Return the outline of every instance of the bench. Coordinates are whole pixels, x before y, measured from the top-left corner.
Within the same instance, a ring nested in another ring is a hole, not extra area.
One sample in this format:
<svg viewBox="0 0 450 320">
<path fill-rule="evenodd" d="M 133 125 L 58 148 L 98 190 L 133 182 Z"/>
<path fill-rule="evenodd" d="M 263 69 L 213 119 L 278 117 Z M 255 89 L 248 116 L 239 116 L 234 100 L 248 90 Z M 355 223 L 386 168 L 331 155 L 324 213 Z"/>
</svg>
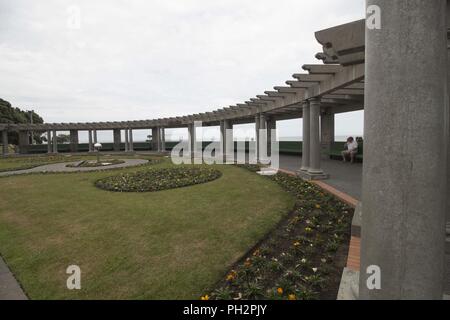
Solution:
<svg viewBox="0 0 450 320">
<path fill-rule="evenodd" d="M 342 159 L 342 154 L 341 154 L 344 149 L 345 142 L 333 142 L 331 148 L 330 152 L 329 154 L 331 159 Z M 359 141 L 358 146 L 358 152 L 355 158 L 356 162 L 357 161 L 363 162 L 363 143 Z"/>
</svg>

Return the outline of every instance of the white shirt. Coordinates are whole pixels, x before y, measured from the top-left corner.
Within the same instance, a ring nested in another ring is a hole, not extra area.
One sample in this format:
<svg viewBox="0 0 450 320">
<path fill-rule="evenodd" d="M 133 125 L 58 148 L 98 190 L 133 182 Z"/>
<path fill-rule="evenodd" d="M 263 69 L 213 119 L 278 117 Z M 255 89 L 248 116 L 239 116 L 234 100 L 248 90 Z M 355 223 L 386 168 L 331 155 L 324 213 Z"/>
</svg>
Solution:
<svg viewBox="0 0 450 320">
<path fill-rule="evenodd" d="M 356 140 L 352 141 L 354 142 L 348 143 L 347 144 L 348 151 L 357 151 L 358 147 L 358 142 L 357 144 Z"/>
</svg>

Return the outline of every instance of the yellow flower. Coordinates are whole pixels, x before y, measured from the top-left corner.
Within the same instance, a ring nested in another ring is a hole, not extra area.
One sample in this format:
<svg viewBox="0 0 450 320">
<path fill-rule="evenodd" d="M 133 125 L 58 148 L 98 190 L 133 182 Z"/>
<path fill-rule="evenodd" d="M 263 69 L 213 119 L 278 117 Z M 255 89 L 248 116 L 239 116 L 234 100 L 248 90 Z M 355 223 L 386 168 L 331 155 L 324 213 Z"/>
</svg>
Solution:
<svg viewBox="0 0 450 320">
<path fill-rule="evenodd" d="M 229 281 L 231 281 L 235 279 L 237 275 L 236 271 L 235 270 L 231 270 L 231 272 L 226 276 L 226 280 Z"/>
<path fill-rule="evenodd" d="M 314 206 L 318 209 L 320 209 L 322 207 L 318 204 L 317 204 Z"/>
<path fill-rule="evenodd" d="M 293 246 L 298 247 L 296 246 L 300 246 L 300 242 L 296 241 L 298 242 L 294 242 L 293 245 Z"/>
<path fill-rule="evenodd" d="M 289 294 L 288 296 L 288 300 L 296 300 L 296 295 L 294 294 Z"/>
<path fill-rule="evenodd" d="M 201 297 L 201 300 L 209 300 L 209 295 L 205 295 Z"/>
<path fill-rule="evenodd" d="M 280 286 L 277 290 L 277 292 L 280 296 L 281 295 L 283 294 L 283 290 Z"/>
<path fill-rule="evenodd" d="M 308 234 L 309 233 L 313 231 L 312 230 L 310 227 L 306 227 L 305 230 Z"/>
</svg>

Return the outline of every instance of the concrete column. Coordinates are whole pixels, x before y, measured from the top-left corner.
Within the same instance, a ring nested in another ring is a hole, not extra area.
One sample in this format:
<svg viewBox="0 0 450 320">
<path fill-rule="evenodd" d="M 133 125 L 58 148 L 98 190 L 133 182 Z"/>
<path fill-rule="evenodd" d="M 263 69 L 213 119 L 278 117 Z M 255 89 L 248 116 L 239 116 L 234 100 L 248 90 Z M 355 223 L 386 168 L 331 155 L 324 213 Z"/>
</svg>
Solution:
<svg viewBox="0 0 450 320">
<path fill-rule="evenodd" d="M 232 130 L 233 129 L 233 125 L 231 121 L 229 120 L 223 120 L 223 130 L 224 138 L 222 146 L 223 149 L 224 163 L 234 163 L 234 142 Z"/>
<path fill-rule="evenodd" d="M 193 159 L 195 158 L 195 154 L 196 136 L 196 128 L 194 124 L 189 124 L 188 128 L 188 132 L 189 144 L 191 152 L 191 158 Z"/>
<path fill-rule="evenodd" d="M 162 129 L 160 126 L 158 129 L 158 148 L 159 152 L 162 152 Z"/>
<path fill-rule="evenodd" d="M 52 152 L 52 139 L 51 132 L 49 129 L 47 132 L 47 151 L 50 155 Z"/>
<path fill-rule="evenodd" d="M 78 151 L 78 142 L 79 144 L 78 130 L 70 130 L 70 152 L 72 152 L 74 153 Z"/>
<path fill-rule="evenodd" d="M 446 238 L 446 242 L 445 275 L 446 273 L 445 282 L 446 285 L 444 289 L 446 295 L 450 297 L 450 166 L 450 112 L 449 108 L 450 104 L 450 100 L 447 103 L 447 117 L 446 115 L 447 123 L 447 163 L 447 211 Z M 447 93 L 450 98 L 450 38 L 447 41 Z M 447 28 L 450 29 L 450 0 L 447 0 Z"/>
<path fill-rule="evenodd" d="M 323 170 L 321 168 L 320 142 L 320 126 L 319 128 L 321 100 L 317 98 L 310 99 L 310 162 L 309 166 L 308 173 L 314 175 L 319 174 L 323 174 Z"/>
<path fill-rule="evenodd" d="M 152 150 L 155 151 L 159 151 L 158 134 L 158 128 L 152 128 Z"/>
<path fill-rule="evenodd" d="M 2 152 L 4 156 L 7 156 L 9 154 L 9 150 L 8 146 L 9 146 L 8 138 L 8 134 L 7 130 L 3 130 L 2 133 L 2 142 L 3 148 Z"/>
<path fill-rule="evenodd" d="M 376 5 L 381 9 L 382 21 L 381 29 L 366 29 L 365 120 L 365 134 L 362 199 L 363 205 L 361 256 L 360 299 L 443 299 L 446 190 L 446 175 L 445 114 L 447 101 L 446 82 L 447 47 L 446 0 L 367 0 L 367 6 Z M 372 291 L 366 286 L 370 274 L 366 272 L 369 266 L 378 266 L 381 273 L 381 289 Z"/>
<path fill-rule="evenodd" d="M 94 144 L 98 143 L 98 140 L 97 131 L 95 128 L 93 131 L 93 140 Z"/>
<path fill-rule="evenodd" d="M 271 144 L 272 140 L 276 141 L 277 137 L 276 136 L 272 136 L 272 130 L 276 130 L 276 120 L 272 118 L 268 119 L 267 120 L 267 152 L 268 156 L 271 156 Z"/>
<path fill-rule="evenodd" d="M 225 163 L 226 159 L 226 149 L 225 151 L 226 145 L 226 131 L 225 127 L 224 120 L 221 120 L 220 123 L 220 146 L 222 154 L 223 160 Z M 218 152 L 218 150 L 215 151 Z"/>
<path fill-rule="evenodd" d="M 161 127 L 161 151 L 164 152 L 166 151 L 165 136 L 165 128 L 163 127 Z"/>
<path fill-rule="evenodd" d="M 57 135 L 57 131 L 55 130 L 53 130 L 53 153 L 58 153 L 58 148 Z"/>
<path fill-rule="evenodd" d="M 129 130 L 127 129 L 124 130 L 125 146 L 125 152 L 129 152 L 130 151 L 129 148 Z"/>
<path fill-rule="evenodd" d="M 267 159 L 267 141 L 268 143 L 267 137 L 267 131 L 266 132 L 266 133 L 261 133 L 260 131 L 259 140 L 260 140 L 258 146 L 259 160 L 263 160 L 266 161 Z M 267 120 L 265 114 L 261 113 L 260 116 L 260 130 L 267 130 Z"/>
<path fill-rule="evenodd" d="M 134 152 L 134 145 L 133 134 L 133 130 L 131 129 L 129 129 L 129 150 L 130 152 Z"/>
<path fill-rule="evenodd" d="M 119 152 L 121 148 L 121 130 L 119 129 L 114 129 L 113 132 L 113 141 L 114 139 L 113 147 L 114 151 Z"/>
<path fill-rule="evenodd" d="M 24 154 L 28 153 L 29 142 L 29 135 L 28 131 L 19 131 L 19 150 L 20 154 Z"/>
<path fill-rule="evenodd" d="M 309 170 L 310 158 L 310 108 L 309 103 L 310 102 L 306 101 L 302 104 L 303 129 L 303 133 L 302 154 L 302 162 L 301 171 L 307 172 Z"/>
<path fill-rule="evenodd" d="M 256 156 L 256 160 L 259 164 L 259 148 L 258 146 L 259 142 L 259 138 L 260 122 L 261 124 L 260 118 L 260 114 L 256 114 L 255 117 L 255 144 Z M 251 156 L 250 154 L 249 156 Z"/>
<path fill-rule="evenodd" d="M 320 116 L 321 122 L 321 153 L 322 159 L 329 159 L 332 145 L 335 140 L 335 133 L 334 135 L 335 127 L 335 116 L 333 113 L 327 112 Z"/>
<path fill-rule="evenodd" d="M 93 139 L 92 134 L 92 130 L 88 130 L 88 134 L 89 148 L 89 152 L 94 152 Z"/>
</svg>

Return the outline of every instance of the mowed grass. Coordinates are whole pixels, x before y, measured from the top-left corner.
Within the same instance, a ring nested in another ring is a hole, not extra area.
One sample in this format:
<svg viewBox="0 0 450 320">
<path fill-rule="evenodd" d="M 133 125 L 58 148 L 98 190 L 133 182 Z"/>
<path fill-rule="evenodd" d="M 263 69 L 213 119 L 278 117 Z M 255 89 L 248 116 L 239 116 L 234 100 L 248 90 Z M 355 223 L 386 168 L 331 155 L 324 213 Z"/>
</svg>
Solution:
<svg viewBox="0 0 450 320">
<path fill-rule="evenodd" d="M 145 168 L 91 173 L 30 175 L 0 178 L 0 253 L 6 261 L 30 298 L 35 299 L 197 299 L 210 287 L 221 278 L 229 267 L 272 229 L 293 205 L 293 199 L 274 182 L 243 169 L 232 166 L 216 166 L 223 173 L 222 177 L 209 183 L 182 188 L 150 193 L 115 193 L 98 189 L 93 185 L 97 179 L 129 171 L 143 170 L 171 165 L 166 162 Z M 81 290 L 68 290 L 66 286 L 66 267 L 74 264 L 81 267 Z"/>
<path fill-rule="evenodd" d="M 97 159 L 95 155 L 83 155 L 61 154 L 53 155 L 49 156 L 44 154 L 45 155 L 25 156 L 17 156 L 4 158 L 0 158 L 0 172 L 17 170 L 21 170 L 28 169 L 43 165 L 56 163 L 67 162 L 71 162 L 83 160 L 93 160 Z M 136 155 L 111 155 L 107 153 L 101 153 L 101 160 L 105 161 L 115 159 L 117 156 L 123 159 L 128 158 L 134 158 L 136 157 L 146 159 L 152 159 L 152 156 Z"/>
</svg>

